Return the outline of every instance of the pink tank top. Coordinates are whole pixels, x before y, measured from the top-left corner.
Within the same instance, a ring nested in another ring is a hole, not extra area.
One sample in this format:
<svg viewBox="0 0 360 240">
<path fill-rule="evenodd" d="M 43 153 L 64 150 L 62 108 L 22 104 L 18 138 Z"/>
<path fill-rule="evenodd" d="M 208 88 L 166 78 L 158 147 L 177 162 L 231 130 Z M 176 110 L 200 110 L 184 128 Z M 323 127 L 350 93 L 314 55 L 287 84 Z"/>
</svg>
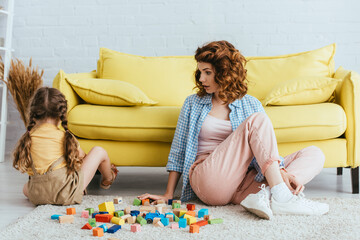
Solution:
<svg viewBox="0 0 360 240">
<path fill-rule="evenodd" d="M 219 119 L 208 114 L 204 121 L 199 134 L 198 141 L 198 147 L 197 156 L 210 153 L 222 142 L 232 133 L 232 128 L 231 123 L 229 120 L 225 120 Z"/>
</svg>

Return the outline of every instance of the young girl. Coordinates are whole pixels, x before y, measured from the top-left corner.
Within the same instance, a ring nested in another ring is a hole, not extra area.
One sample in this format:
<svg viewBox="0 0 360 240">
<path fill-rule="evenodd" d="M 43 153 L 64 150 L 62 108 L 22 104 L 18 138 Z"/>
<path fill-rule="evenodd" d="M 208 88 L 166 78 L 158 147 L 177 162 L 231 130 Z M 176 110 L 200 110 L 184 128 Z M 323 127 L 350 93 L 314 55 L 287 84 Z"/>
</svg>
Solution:
<svg viewBox="0 0 360 240">
<path fill-rule="evenodd" d="M 276 139 L 271 121 L 266 114 L 259 100 L 247 94 L 246 72 L 245 65 L 246 59 L 233 45 L 226 41 L 219 41 L 210 43 L 197 49 L 195 56 L 198 65 L 195 74 L 197 93 L 188 97 L 183 106 L 178 121 L 168 160 L 167 169 L 169 175 L 166 193 L 162 195 L 142 194 L 139 199 L 151 198 L 155 200 L 172 198 L 181 174 L 183 174 L 183 187 L 181 195 L 181 201 L 187 201 L 197 196 L 200 200 L 209 205 L 241 204 L 244 208 L 262 218 L 269 219 L 275 214 L 294 214 L 319 215 L 327 213 L 329 209 L 329 205 L 305 199 L 302 193 L 304 185 L 320 172 L 323 167 L 325 158 L 321 150 L 314 146 L 303 149 L 288 156 L 284 160 L 279 156 Z"/>
<path fill-rule="evenodd" d="M 115 166 L 110 164 L 110 161 L 106 151 L 100 147 L 95 147 L 86 155 L 80 147 L 78 142 L 68 129 L 67 122 L 67 102 L 63 94 L 55 88 L 43 87 L 37 90 L 30 105 L 29 122 L 26 133 L 20 139 L 14 152 L 14 158 L 13 165 L 16 170 L 29 173 L 29 181 L 24 186 L 23 191 L 25 196 L 35 205 L 46 204 L 67 205 L 81 203 L 83 194 L 98 168 L 103 177 L 100 186 L 105 189 L 109 188 L 117 176 L 117 170 Z M 60 122 L 64 131 L 58 128 Z"/>
</svg>

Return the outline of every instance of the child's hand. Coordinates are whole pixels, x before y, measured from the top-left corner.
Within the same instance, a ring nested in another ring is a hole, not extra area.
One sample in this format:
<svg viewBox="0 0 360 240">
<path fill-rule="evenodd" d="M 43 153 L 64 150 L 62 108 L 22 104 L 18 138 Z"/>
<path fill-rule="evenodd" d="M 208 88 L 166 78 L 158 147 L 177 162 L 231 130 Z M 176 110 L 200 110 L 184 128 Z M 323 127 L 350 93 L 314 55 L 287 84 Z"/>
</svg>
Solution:
<svg viewBox="0 0 360 240">
<path fill-rule="evenodd" d="M 294 195 L 298 195 L 300 193 L 305 189 L 304 185 L 301 184 L 296 178 L 296 177 L 290 174 L 285 171 L 280 171 L 283 179 L 285 183 L 292 192 Z"/>
<path fill-rule="evenodd" d="M 150 204 L 154 205 L 158 203 L 156 202 L 159 200 L 164 200 L 166 204 L 168 201 L 168 199 L 172 199 L 172 196 L 166 195 L 167 194 L 163 195 L 155 195 L 147 193 L 143 194 L 137 197 L 141 200 L 150 198 L 149 199 L 155 200 Z"/>
</svg>

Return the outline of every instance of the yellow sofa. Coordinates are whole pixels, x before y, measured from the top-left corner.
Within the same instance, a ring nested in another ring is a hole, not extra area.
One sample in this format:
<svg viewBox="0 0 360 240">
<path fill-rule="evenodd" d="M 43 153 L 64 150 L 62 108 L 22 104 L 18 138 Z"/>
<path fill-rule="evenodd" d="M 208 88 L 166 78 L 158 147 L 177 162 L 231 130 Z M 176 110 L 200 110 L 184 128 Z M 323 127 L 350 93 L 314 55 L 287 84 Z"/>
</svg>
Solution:
<svg viewBox="0 0 360 240">
<path fill-rule="evenodd" d="M 67 74 L 60 70 L 53 82 L 53 86 L 63 92 L 68 102 L 68 123 L 70 131 L 78 137 L 82 148 L 87 152 L 94 146 L 101 146 L 106 149 L 112 162 L 118 166 L 166 166 L 171 143 L 182 104 L 186 97 L 193 93 L 196 64 L 192 56 L 164 57 L 144 57 L 126 54 L 101 48 L 97 71 L 87 73 Z M 337 45 L 333 44 L 313 51 L 270 57 L 247 57 L 248 62 L 246 66 L 248 71 L 249 89 L 248 94 L 256 97 L 263 102 L 268 98 L 269 92 L 290 79 L 299 78 L 333 78 L 338 79 L 336 90 L 330 100 L 308 104 L 277 104 L 264 107 L 274 126 L 280 153 L 284 156 L 307 146 L 314 145 L 322 149 L 326 157 L 325 167 L 334 168 L 351 167 L 353 193 L 358 193 L 358 171 L 360 163 L 360 132 L 358 125 L 360 114 L 360 78 L 357 73 L 340 68 L 335 71 L 333 59 Z M 318 93 L 306 91 L 304 96 L 300 89 L 294 89 L 299 93 L 297 101 L 314 96 Z M 146 95 L 146 100 L 130 99 L 134 88 L 138 88 L 140 98 Z M 110 85 L 120 83 L 129 83 L 133 88 L 127 90 L 129 86 L 115 88 Z M 92 82 L 84 92 L 79 93 L 85 89 L 82 84 Z M 291 103 L 294 95 L 287 93 Z M 122 93 L 117 93 L 115 89 L 121 89 Z M 116 92 L 111 95 L 105 91 Z M 97 99 L 107 98 L 105 102 Z M 90 101 L 95 98 L 92 94 L 96 94 L 96 100 Z M 125 95 L 118 102 L 120 95 Z M 322 91 L 323 87 L 315 89 Z M 96 92 L 99 88 L 103 92 Z"/>
</svg>

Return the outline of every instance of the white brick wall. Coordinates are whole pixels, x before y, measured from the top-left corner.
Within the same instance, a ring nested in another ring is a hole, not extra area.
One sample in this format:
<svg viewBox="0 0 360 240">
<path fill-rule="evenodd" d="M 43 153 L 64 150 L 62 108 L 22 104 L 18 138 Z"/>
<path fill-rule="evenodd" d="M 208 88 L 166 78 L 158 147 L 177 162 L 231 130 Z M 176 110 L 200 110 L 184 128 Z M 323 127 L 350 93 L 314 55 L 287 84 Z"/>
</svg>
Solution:
<svg viewBox="0 0 360 240">
<path fill-rule="evenodd" d="M 246 55 L 259 56 L 285 54 L 315 49 L 334 42 L 338 44 L 335 60 L 336 67 L 340 66 L 360 72 L 360 18 L 358 13 L 360 2 L 356 0 L 271 0 L 250 0 L 246 1 L 226 0 L 114 0 L 15 0 L 15 9 L 13 47 L 15 50 L 15 56 L 27 61 L 32 56 L 34 64 L 45 70 L 45 84 L 50 85 L 59 68 L 69 73 L 78 72 L 86 72 L 96 69 L 99 47 L 106 47 L 128 53 L 149 56 L 174 55 L 192 55 L 197 47 L 208 41 L 225 39 L 231 42 Z"/>
</svg>

